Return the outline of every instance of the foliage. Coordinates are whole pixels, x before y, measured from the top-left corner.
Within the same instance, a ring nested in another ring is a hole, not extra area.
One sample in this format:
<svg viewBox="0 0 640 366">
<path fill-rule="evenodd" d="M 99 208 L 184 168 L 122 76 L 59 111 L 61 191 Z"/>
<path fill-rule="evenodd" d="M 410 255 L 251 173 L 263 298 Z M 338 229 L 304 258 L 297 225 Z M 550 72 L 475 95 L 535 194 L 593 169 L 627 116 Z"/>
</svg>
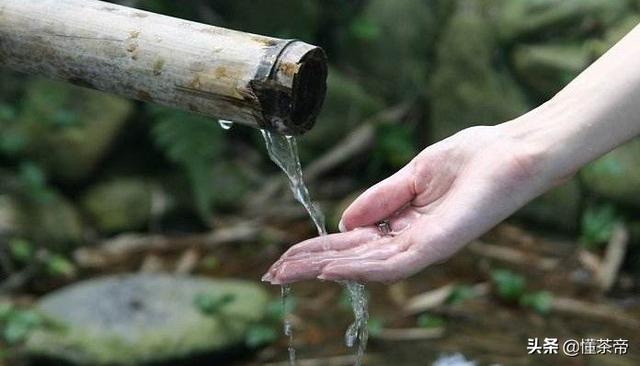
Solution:
<svg viewBox="0 0 640 366">
<path fill-rule="evenodd" d="M 367 324 L 367 329 L 370 336 L 375 336 L 379 335 L 384 327 L 384 323 L 383 323 L 382 319 L 381 319 L 377 317 L 369 317 Z"/>
<path fill-rule="evenodd" d="M 496 291 L 499 297 L 503 300 L 509 302 L 517 302 L 524 293 L 526 284 L 525 278 L 522 276 L 508 270 L 499 269 L 492 271 L 491 278 Z"/>
<path fill-rule="evenodd" d="M 29 309 L 21 309 L 8 302 L 0 302 L 0 336 L 4 342 L 10 345 L 14 345 L 23 341 L 27 338 L 30 332 L 39 327 L 45 325 L 44 318 L 39 314 L 33 310 Z"/>
<path fill-rule="evenodd" d="M 196 115 L 184 112 L 157 107 L 151 107 L 151 111 L 156 121 L 152 131 L 154 140 L 170 160 L 180 166 L 186 173 L 190 182 L 196 206 L 202 219 L 209 223 L 212 216 L 210 204 L 212 199 L 210 183 L 214 178 L 211 173 L 211 168 L 215 160 L 220 158 L 223 147 L 222 131 L 215 121 Z"/>
<path fill-rule="evenodd" d="M 539 314 L 544 315 L 548 313 L 551 309 L 552 295 L 548 291 L 526 292 L 526 281 L 524 277 L 511 271 L 502 269 L 492 270 L 491 276 L 494 287 L 498 295 L 502 300 L 513 304 L 517 304 L 524 308 L 529 308 L 535 311 Z"/>
<path fill-rule="evenodd" d="M 414 138 L 415 132 L 413 126 L 401 125 L 380 124 L 376 128 L 376 144 L 373 153 L 373 159 L 381 164 L 387 164 L 396 170 L 408 163 L 417 153 Z"/>
<path fill-rule="evenodd" d="M 249 328 L 245 337 L 245 342 L 248 347 L 255 348 L 267 344 L 274 342 L 278 338 L 278 334 L 274 326 L 265 324 L 254 324 Z"/>
<path fill-rule="evenodd" d="M 422 313 L 424 314 L 419 315 L 416 321 L 417 325 L 422 328 L 437 328 L 441 327 L 445 325 L 446 321 L 443 317 L 437 315 L 426 313 Z"/>
<path fill-rule="evenodd" d="M 610 204 L 603 204 L 601 205 L 593 205 L 589 207 L 584 211 L 581 222 L 581 233 L 579 241 L 584 246 L 589 249 L 595 249 L 600 247 L 608 241 L 616 224 L 620 221 L 618 214 L 614 206 Z"/>
<path fill-rule="evenodd" d="M 550 293 L 546 291 L 539 291 L 537 292 L 527 293 L 522 296 L 519 301 L 520 305 L 524 307 L 527 307 L 532 309 L 541 315 L 546 315 L 550 311 L 551 307 L 552 297 Z"/>
<path fill-rule="evenodd" d="M 204 314 L 210 316 L 219 315 L 224 307 L 234 301 L 235 297 L 230 294 L 226 294 L 218 295 L 220 294 L 199 293 L 194 298 L 194 305 Z"/>
<path fill-rule="evenodd" d="M 25 161 L 19 165 L 18 178 L 21 189 L 22 197 L 29 202 L 40 203 L 46 203 L 51 201 L 53 194 L 50 188 L 47 186 L 46 177 L 42 169 L 37 164 L 30 161 Z"/>
<path fill-rule="evenodd" d="M 466 285 L 457 285 L 451 292 L 447 298 L 446 301 L 447 304 L 454 305 L 460 304 L 467 300 L 476 296 L 475 292 L 472 286 Z"/>
</svg>

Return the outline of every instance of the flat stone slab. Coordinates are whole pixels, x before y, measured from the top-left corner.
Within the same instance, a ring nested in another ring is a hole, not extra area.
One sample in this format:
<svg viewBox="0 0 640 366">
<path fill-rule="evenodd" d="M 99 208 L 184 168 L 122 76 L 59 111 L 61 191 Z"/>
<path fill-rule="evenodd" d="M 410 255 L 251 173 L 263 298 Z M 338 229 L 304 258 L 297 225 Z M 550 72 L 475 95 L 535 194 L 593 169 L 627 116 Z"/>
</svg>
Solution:
<svg viewBox="0 0 640 366">
<path fill-rule="evenodd" d="M 38 305 L 39 311 L 61 326 L 34 331 L 26 345 L 27 354 L 32 357 L 56 360 L 78 365 L 135 365 L 168 361 L 206 353 L 220 351 L 243 342 L 248 327 L 264 318 L 268 297 L 266 291 L 256 283 L 240 280 L 219 279 L 165 274 L 130 274 L 104 277 L 85 281 L 56 291 L 41 299 Z M 193 301 L 201 293 L 213 298 L 231 299 L 213 315 L 204 315 Z"/>
</svg>

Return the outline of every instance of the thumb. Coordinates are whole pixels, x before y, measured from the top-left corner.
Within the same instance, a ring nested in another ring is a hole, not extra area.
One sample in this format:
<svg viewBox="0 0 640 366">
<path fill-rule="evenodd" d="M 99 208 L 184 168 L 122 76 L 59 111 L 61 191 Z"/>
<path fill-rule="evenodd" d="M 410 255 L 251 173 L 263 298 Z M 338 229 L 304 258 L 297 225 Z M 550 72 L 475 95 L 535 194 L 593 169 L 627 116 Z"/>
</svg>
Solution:
<svg viewBox="0 0 640 366">
<path fill-rule="evenodd" d="M 339 226 L 340 231 L 347 231 L 359 227 L 372 225 L 390 216 L 410 202 L 415 196 L 413 173 L 413 161 L 407 165 L 393 175 L 378 183 L 370 188 L 357 198 L 344 212 L 340 221 Z"/>
</svg>

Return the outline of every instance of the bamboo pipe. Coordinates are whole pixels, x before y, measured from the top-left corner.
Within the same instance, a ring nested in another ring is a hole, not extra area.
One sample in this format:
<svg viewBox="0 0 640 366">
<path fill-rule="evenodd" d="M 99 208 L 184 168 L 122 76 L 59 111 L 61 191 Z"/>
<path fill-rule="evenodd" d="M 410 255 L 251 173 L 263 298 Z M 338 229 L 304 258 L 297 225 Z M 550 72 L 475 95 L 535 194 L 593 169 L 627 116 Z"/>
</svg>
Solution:
<svg viewBox="0 0 640 366">
<path fill-rule="evenodd" d="M 321 48 L 296 40 L 283 40 L 216 27 L 95 0 L 0 0 L 0 65 L 23 72 L 65 80 L 72 83 L 141 100 L 179 108 L 257 128 L 263 128 L 287 135 L 303 134 L 312 127 L 325 95 L 327 67 L 325 54 Z"/>
</svg>

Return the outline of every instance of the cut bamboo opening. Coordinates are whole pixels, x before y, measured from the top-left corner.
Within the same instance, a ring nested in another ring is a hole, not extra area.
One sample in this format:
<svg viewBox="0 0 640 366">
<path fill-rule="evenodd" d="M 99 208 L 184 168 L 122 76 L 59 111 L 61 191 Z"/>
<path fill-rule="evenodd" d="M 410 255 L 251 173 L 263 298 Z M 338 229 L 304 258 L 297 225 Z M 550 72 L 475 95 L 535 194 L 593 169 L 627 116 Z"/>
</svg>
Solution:
<svg viewBox="0 0 640 366">
<path fill-rule="evenodd" d="M 321 48 L 296 40 L 285 40 L 225 29 L 95 0 L 0 0 L 0 65 L 30 74 L 36 74 L 68 81 L 75 84 L 146 101 L 174 107 L 258 128 L 262 128 L 288 135 L 302 134 L 312 127 L 325 97 L 327 68 L 326 57 Z"/>
</svg>

